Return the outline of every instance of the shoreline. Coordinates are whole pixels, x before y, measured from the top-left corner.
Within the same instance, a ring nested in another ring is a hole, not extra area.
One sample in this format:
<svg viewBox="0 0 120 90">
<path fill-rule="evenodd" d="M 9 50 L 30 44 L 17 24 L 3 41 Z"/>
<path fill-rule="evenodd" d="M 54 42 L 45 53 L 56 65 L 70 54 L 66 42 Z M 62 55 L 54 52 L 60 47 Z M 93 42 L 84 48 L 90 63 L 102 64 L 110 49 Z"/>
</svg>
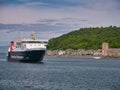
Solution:
<svg viewBox="0 0 120 90">
<path fill-rule="evenodd" d="M 45 55 L 47 56 L 45 57 L 64 57 L 79 58 L 97 58 L 95 59 L 102 58 L 120 58 L 120 49 L 109 49 L 109 51 L 107 50 L 102 49 L 94 50 L 88 50 L 80 49 L 76 50 L 72 49 L 67 49 L 65 50 L 47 50 Z"/>
<path fill-rule="evenodd" d="M 54 57 L 67 58 L 92 58 L 96 56 L 80 56 L 76 55 L 78 56 L 66 55 L 58 55 L 60 56 L 56 55 L 52 55 L 52 56 L 45 55 L 45 57 Z M 97 56 L 102 58 L 104 57 L 101 56 Z"/>
<path fill-rule="evenodd" d="M 88 55 L 84 56 L 75 56 L 67 55 L 63 55 L 57 56 L 59 55 L 53 55 L 51 56 L 45 55 L 45 57 L 50 58 L 91 58 L 96 59 L 109 58 L 120 58 L 120 57 L 109 57 L 97 56 L 88 56 L 90 55 L 86 56 Z"/>
</svg>

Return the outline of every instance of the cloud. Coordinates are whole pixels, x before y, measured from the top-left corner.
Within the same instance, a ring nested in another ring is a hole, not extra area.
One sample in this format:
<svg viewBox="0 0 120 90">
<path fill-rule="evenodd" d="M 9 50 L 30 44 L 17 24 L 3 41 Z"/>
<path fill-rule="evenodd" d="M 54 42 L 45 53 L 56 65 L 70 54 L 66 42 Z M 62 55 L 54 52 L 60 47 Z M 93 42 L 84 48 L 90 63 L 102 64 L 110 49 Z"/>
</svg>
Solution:
<svg viewBox="0 0 120 90">
<path fill-rule="evenodd" d="M 11 42 L 9 41 L 14 40 L 20 39 L 20 32 L 23 32 L 24 33 L 24 37 L 27 38 L 31 37 L 30 36 L 30 32 L 34 31 L 37 38 L 38 39 L 48 39 L 61 35 L 65 33 L 67 33 L 73 30 L 74 28 L 69 25 L 63 24 L 65 23 L 59 24 L 61 23 L 57 24 L 56 22 L 56 25 L 46 24 L 34 23 L 36 24 L 4 24 L 0 23 L 0 34 L 1 32 L 0 39 L 0 43 L 4 43 L 2 42 L 7 41 L 6 43 L 8 44 L 7 42 Z"/>
<path fill-rule="evenodd" d="M 38 23 L 30 24 L 4 24 L 0 23 L 0 30 L 3 29 L 8 29 L 12 31 L 10 32 L 19 31 L 33 31 L 31 30 L 38 31 L 42 31 L 46 32 L 51 31 L 55 31 L 60 30 L 73 28 L 69 26 L 73 24 L 67 24 L 63 22 L 64 23 L 60 23 L 58 20 L 51 20 L 53 19 L 48 20 L 44 19 L 46 20 L 42 20 L 39 24 L 39 21 Z M 59 22 L 55 22 L 54 24 L 51 24 L 55 21 L 57 21 Z M 48 23 L 46 23 L 46 22 L 50 22 Z M 45 22 L 44 24 L 43 22 L 44 22 Z"/>
<path fill-rule="evenodd" d="M 8 45 L 11 40 L 16 40 L 20 39 L 20 32 L 22 32 L 24 37 L 25 39 L 26 37 L 26 39 L 30 37 L 30 32 L 34 31 L 35 33 L 36 39 L 47 39 L 47 40 L 51 38 L 56 37 L 65 33 L 67 33 L 71 30 L 74 30 L 70 28 L 68 29 L 65 27 L 61 25 L 57 25 L 53 27 L 53 26 L 43 24 L 42 26 L 42 24 L 38 24 L 24 25 L 19 25 L 21 24 L 16 25 L 10 24 L 10 26 L 8 23 L 7 25 L 3 25 L 5 26 L 1 28 L 0 26 L 0 34 L 1 32 L 0 39 L 0 46 L 1 44 L 6 45 Z M 9 26 L 11 27 L 9 29 L 8 25 Z M 16 27 L 18 28 L 15 28 Z"/>
<path fill-rule="evenodd" d="M 46 19 L 42 20 L 38 20 L 37 22 L 40 22 L 45 23 L 43 22 L 48 23 L 60 21 L 57 19 Z"/>
<path fill-rule="evenodd" d="M 28 36 L 27 33 L 33 31 L 39 34 L 37 37 L 44 38 L 46 37 L 47 39 L 66 33 L 72 30 L 78 29 L 82 27 L 88 27 L 107 26 L 113 25 L 116 26 L 120 26 L 120 0 L 58 0 L 60 1 L 52 0 L 7 0 L 0 0 L 3 3 L 0 3 L 0 33 L 2 33 L 2 35 L 0 37 L 4 37 L 4 35 L 5 35 L 10 38 L 1 39 L 0 41 L 9 40 L 13 39 L 18 37 L 20 31 L 25 32 L 27 37 Z M 8 36 L 11 35 L 15 35 L 14 38 Z M 43 33 L 41 34 L 38 33 Z"/>
<path fill-rule="evenodd" d="M 29 3 L 25 3 L 25 5 L 30 6 L 42 6 L 47 5 L 47 3 L 39 2 L 27 2 Z"/>
<path fill-rule="evenodd" d="M 120 5 L 118 1 L 116 0 L 109 0 L 109 3 L 108 0 L 102 0 L 98 1 L 92 0 L 91 1 L 87 0 L 74 0 L 76 1 L 70 0 L 66 0 L 66 3 L 78 3 L 78 5 L 76 6 L 72 6 L 62 7 L 62 5 L 57 8 L 49 7 L 49 4 L 53 3 L 55 1 L 48 2 L 42 1 L 44 2 L 39 2 L 35 0 L 33 3 L 33 1 L 28 2 L 29 0 L 26 1 L 24 1 L 24 4 L 16 6 L 10 5 L 12 6 L 4 7 L 0 8 L 1 13 L 0 14 L 0 22 L 3 23 L 10 23 L 15 24 L 13 23 L 22 24 L 28 24 L 41 22 L 46 23 L 55 23 L 53 22 L 61 23 L 65 22 L 69 23 L 74 22 L 74 24 L 78 24 L 84 21 L 84 23 L 90 24 L 92 21 L 93 25 L 95 23 L 93 22 L 100 21 L 100 23 L 102 23 L 104 22 L 109 25 L 109 23 L 113 24 L 112 19 L 118 26 L 119 21 L 119 17 L 120 11 L 119 12 L 120 8 L 119 10 Z M 41 5 L 43 5 L 45 4 L 48 6 L 41 7 Z M 29 5 L 32 6 L 38 6 L 36 7 L 28 7 Z M 57 21 L 52 21 L 52 19 L 55 20 L 59 20 L 59 22 Z M 64 2 L 64 0 L 59 1 L 62 2 Z M 112 17 L 117 16 L 114 18 Z M 28 6 L 25 5 L 29 4 L 28 5 Z M 79 20 L 79 21 L 77 20 L 78 18 Z M 58 2 L 54 3 L 55 4 Z M 104 4 L 107 3 L 106 5 Z M 63 18 L 64 20 L 61 19 Z M 39 5 L 36 5 L 37 4 Z"/>
<path fill-rule="evenodd" d="M 63 21 L 70 22 L 85 22 L 89 20 L 77 18 L 65 17 L 61 19 L 65 20 Z"/>
</svg>

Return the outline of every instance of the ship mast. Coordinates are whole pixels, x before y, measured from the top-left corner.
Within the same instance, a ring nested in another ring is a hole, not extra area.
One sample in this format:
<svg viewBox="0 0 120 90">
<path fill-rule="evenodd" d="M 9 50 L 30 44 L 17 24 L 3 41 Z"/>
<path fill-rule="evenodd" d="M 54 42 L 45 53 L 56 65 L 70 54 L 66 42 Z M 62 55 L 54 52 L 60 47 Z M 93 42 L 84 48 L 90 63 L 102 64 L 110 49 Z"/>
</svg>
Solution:
<svg viewBox="0 0 120 90">
<path fill-rule="evenodd" d="M 23 34 L 24 33 L 20 32 L 20 37 L 22 41 L 23 38 Z"/>
</svg>

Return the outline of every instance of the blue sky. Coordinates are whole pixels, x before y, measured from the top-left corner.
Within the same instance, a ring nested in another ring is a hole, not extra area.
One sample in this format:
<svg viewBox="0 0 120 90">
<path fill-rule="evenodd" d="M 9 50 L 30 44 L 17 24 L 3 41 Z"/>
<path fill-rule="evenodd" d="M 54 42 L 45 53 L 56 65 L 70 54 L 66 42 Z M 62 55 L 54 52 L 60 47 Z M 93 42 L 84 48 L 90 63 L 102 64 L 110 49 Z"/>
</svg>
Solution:
<svg viewBox="0 0 120 90">
<path fill-rule="evenodd" d="M 73 30 L 85 27 L 92 27 L 109 26 L 111 25 L 116 26 L 120 26 L 120 0 L 0 0 L 0 45 L 3 45 L 7 43 L 12 40 L 15 40 L 20 38 L 19 34 L 21 33 L 19 32 L 23 32 L 25 37 L 29 37 L 29 33 L 32 31 L 34 31 L 36 33 L 36 37 L 39 39 L 49 39 L 69 32 Z"/>
</svg>

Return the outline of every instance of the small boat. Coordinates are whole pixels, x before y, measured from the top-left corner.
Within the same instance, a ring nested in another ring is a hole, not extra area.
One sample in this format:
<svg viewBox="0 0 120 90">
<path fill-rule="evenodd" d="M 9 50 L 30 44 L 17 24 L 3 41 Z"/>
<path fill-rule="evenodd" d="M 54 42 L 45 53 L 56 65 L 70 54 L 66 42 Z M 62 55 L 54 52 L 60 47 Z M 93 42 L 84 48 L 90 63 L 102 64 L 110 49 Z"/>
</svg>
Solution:
<svg viewBox="0 0 120 90">
<path fill-rule="evenodd" d="M 42 61 L 45 54 L 47 42 L 47 40 L 36 40 L 33 31 L 31 34 L 31 39 L 24 39 L 18 40 L 14 42 L 15 41 L 11 41 L 11 42 L 10 46 L 8 50 L 7 61 L 15 61 L 30 62 L 38 62 Z"/>
<path fill-rule="evenodd" d="M 96 59 L 101 59 L 101 57 L 97 56 L 92 58 Z"/>
</svg>

